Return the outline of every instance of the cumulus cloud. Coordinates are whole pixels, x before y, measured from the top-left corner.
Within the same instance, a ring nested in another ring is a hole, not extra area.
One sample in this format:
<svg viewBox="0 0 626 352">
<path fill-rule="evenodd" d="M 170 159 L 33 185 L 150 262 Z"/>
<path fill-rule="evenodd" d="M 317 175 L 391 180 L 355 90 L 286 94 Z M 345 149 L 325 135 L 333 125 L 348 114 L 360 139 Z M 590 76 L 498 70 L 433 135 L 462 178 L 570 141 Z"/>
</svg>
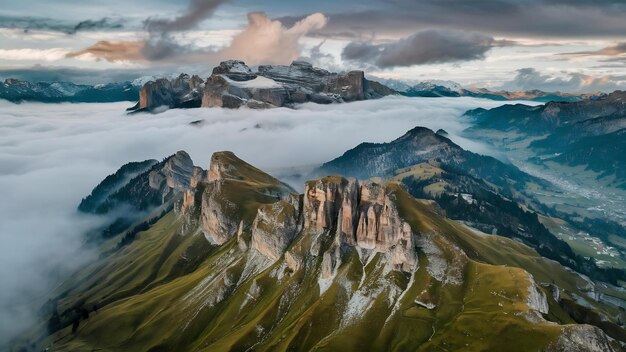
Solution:
<svg viewBox="0 0 626 352">
<path fill-rule="evenodd" d="M 307 54 L 300 57 L 298 60 L 308 62 L 317 67 L 321 67 L 327 70 L 334 72 L 340 72 L 346 68 L 336 61 L 336 56 L 322 50 L 322 48 L 326 42 L 326 38 L 320 42 L 309 49 Z"/>
<path fill-rule="evenodd" d="M 285 64 L 297 59 L 301 54 L 300 39 L 311 32 L 323 28 L 327 22 L 327 17 L 320 13 L 309 15 L 288 28 L 282 25 L 280 21 L 270 19 L 263 13 L 248 13 L 248 25 L 243 31 L 234 37 L 232 43 L 227 47 L 217 52 L 217 56 L 224 59 L 229 58 L 241 59 L 250 64 L 267 63 Z"/>
<path fill-rule="evenodd" d="M 378 67 L 383 68 L 463 61 L 483 59 L 488 51 L 496 46 L 511 45 L 511 41 L 499 41 L 489 36 L 478 33 L 471 33 L 459 31 L 431 29 L 418 32 L 408 37 L 392 42 L 377 44 L 366 42 L 352 42 L 345 47 L 342 52 L 342 59 L 364 63 L 371 63 Z"/>
<path fill-rule="evenodd" d="M 194 28 L 201 22 L 211 16 L 218 6 L 225 2 L 225 0 L 191 0 L 188 5 L 186 10 L 179 16 L 173 19 L 168 19 L 150 18 L 144 22 L 149 32 L 156 32 L 160 34 L 175 31 L 186 30 Z"/>
<path fill-rule="evenodd" d="M 327 19 L 322 13 L 316 13 L 308 16 L 288 27 L 283 26 L 280 21 L 269 19 L 264 13 L 256 12 L 248 14 L 248 24 L 241 32 L 234 36 L 230 44 L 223 48 L 199 47 L 179 44 L 170 32 L 188 29 L 201 20 L 210 15 L 219 2 L 213 1 L 210 6 L 205 4 L 201 16 L 195 15 L 191 18 L 190 12 L 172 20 L 150 20 L 146 23 L 150 34 L 147 39 L 139 41 L 101 41 L 87 48 L 67 54 L 67 57 L 103 59 L 111 62 L 124 61 L 137 61 L 185 64 L 215 62 L 227 59 L 241 59 L 250 64 L 267 63 L 286 64 L 300 57 L 302 50 L 300 43 L 302 37 L 325 26 Z"/>
<path fill-rule="evenodd" d="M 156 115 L 147 114 L 125 115 L 125 103 L 95 104 L 51 104 L 25 103 L 17 105 L 0 100 L 0 108 L 3 116 L 0 120 L 0 188 L 6 201 L 0 203 L 0 287 L 0 341 L 31 323 L 33 305 L 46 298 L 45 291 L 58 283 L 52 273 L 67 273 L 83 262 L 77 253 L 84 253 L 81 234 L 96 223 L 75 213 L 76 205 L 96 184 L 123 164 L 131 160 L 160 159 L 181 149 L 189 152 L 197 165 L 207 168 L 211 153 L 220 150 L 232 150 L 244 159 L 265 170 L 274 171 L 293 166 L 318 164 L 332 159 L 363 141 L 382 142 L 394 140 L 416 125 L 447 130 L 455 141 L 467 148 L 483 151 L 488 149 L 457 136 L 466 126 L 460 117 L 465 110 L 482 106 L 490 109 L 502 103 L 470 98 L 413 99 L 400 97 L 389 98 L 338 105 L 305 104 L 296 110 L 283 108 L 264 111 L 250 110 L 202 109 L 172 110 Z M 197 127 L 188 124 L 202 118 L 205 122 Z"/>
<path fill-rule="evenodd" d="M 524 68 L 517 70 L 516 76 L 510 81 L 503 84 L 502 88 L 508 90 L 525 90 L 538 89 L 546 91 L 554 91 L 584 93 L 599 91 L 609 92 L 620 89 L 626 89 L 626 76 L 615 76 L 611 75 L 595 76 L 574 72 L 565 72 L 560 76 L 542 73 L 533 68 Z"/>
</svg>

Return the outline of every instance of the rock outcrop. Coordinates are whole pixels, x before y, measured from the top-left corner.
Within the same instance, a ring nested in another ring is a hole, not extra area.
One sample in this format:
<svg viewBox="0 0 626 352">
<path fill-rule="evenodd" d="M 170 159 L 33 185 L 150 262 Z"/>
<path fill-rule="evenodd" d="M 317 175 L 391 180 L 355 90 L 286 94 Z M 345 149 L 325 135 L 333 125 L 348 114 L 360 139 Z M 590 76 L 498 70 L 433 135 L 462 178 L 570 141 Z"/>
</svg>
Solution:
<svg viewBox="0 0 626 352">
<path fill-rule="evenodd" d="M 273 224 L 283 228 L 281 235 L 292 236 L 290 229 L 294 226 L 284 216 L 291 211 L 293 216 L 298 206 L 287 202 L 282 209 L 272 207 L 278 202 L 291 199 L 290 195 L 295 192 L 290 187 L 258 169 L 236 157 L 232 152 L 217 152 L 212 155 L 203 189 L 200 213 L 201 230 L 210 242 L 216 244 L 223 244 L 238 233 L 242 226 L 246 228 L 252 227 L 257 229 L 256 244 L 259 251 L 271 257 L 278 252 L 282 253 L 282 249 L 265 250 L 274 246 L 269 239 L 265 239 L 267 245 L 263 244 L 262 230 L 278 220 L 271 217 L 276 216 L 285 224 Z M 277 239 L 275 243 L 279 243 L 281 248 L 287 240 Z M 263 219 L 255 220 L 259 215 Z"/>
<path fill-rule="evenodd" d="M 548 348 L 549 352 L 574 351 L 603 352 L 610 352 L 617 351 L 612 345 L 608 337 L 597 327 L 589 325 L 570 325 L 562 329 L 562 333 L 557 342 Z"/>
<path fill-rule="evenodd" d="M 192 108 L 201 106 L 202 90 L 204 83 L 202 79 L 195 75 L 190 77 L 188 74 L 183 74 L 172 80 L 161 78 L 154 81 L 149 81 L 143 86 L 139 92 L 139 102 L 133 107 L 127 110 L 132 111 L 150 111 L 159 108 Z"/>
<path fill-rule="evenodd" d="M 92 212 L 102 214 L 108 213 L 121 207 L 129 207 L 134 210 L 144 211 L 161 206 L 190 188 L 195 171 L 192 160 L 186 152 L 180 151 L 160 162 L 152 160 L 141 163 L 132 163 L 123 167 L 110 178 L 94 189 L 92 193 L 94 197 L 85 200 L 86 204 L 81 204 L 79 211 Z M 133 216 L 126 208 L 124 218 Z M 202 177 L 196 174 L 196 178 Z"/>
<path fill-rule="evenodd" d="M 213 244 L 220 245 L 226 242 L 237 233 L 239 222 L 235 214 L 242 210 L 239 205 L 230 201 L 224 193 L 224 185 L 222 181 L 218 180 L 209 183 L 205 189 L 205 191 L 202 195 L 201 211 L 200 218 L 202 231 L 209 242 Z"/>
<path fill-rule="evenodd" d="M 283 254 L 288 246 L 298 233 L 299 227 L 298 225 L 299 213 L 297 198 L 295 198 L 296 202 L 295 204 L 286 200 L 282 200 L 272 204 L 268 204 L 259 208 L 252 226 L 251 237 L 251 241 L 252 247 L 268 258 L 275 261 L 279 259 Z"/>
<path fill-rule="evenodd" d="M 304 213 L 304 228 L 319 233 L 326 231 L 335 232 L 341 235 L 341 239 L 346 245 L 355 246 L 361 249 L 389 254 L 390 263 L 394 269 L 410 272 L 417 264 L 414 235 L 408 223 L 401 219 L 391 195 L 384 186 L 376 183 L 366 182 L 360 183 L 354 179 L 347 179 L 339 177 L 328 177 L 317 181 L 310 182 L 306 185 L 303 205 Z"/>
<path fill-rule="evenodd" d="M 295 61 L 290 65 L 261 65 L 256 73 L 243 62 L 236 60 L 228 60 L 221 63 L 213 69 L 211 76 L 204 82 L 196 76 L 190 77 L 183 74 L 174 80 L 160 79 L 146 83 L 141 90 L 139 104 L 128 110 L 137 111 L 150 111 L 161 108 L 221 107 L 234 109 L 242 107 L 257 109 L 288 106 L 308 102 L 326 104 L 378 98 L 397 93 L 380 83 L 365 79 L 363 71 L 351 71 L 347 73 L 333 73 L 313 66 L 307 62 Z"/>
<path fill-rule="evenodd" d="M 187 190 L 191 185 L 191 181 L 194 171 L 194 165 L 189 155 L 183 151 L 179 151 L 174 155 L 166 160 L 166 161 L 162 168 L 150 172 L 149 177 L 150 186 L 154 189 L 160 189 L 163 185 L 163 181 L 167 187 L 179 191 Z"/>
<path fill-rule="evenodd" d="M 105 264 L 81 273 L 76 287 L 58 294 L 90 304 L 101 304 L 108 311 L 119 308 L 118 299 L 131 303 L 112 314 L 95 314 L 91 319 L 101 330 L 113 326 L 131 310 L 135 315 L 150 317 L 138 322 L 156 330 L 163 322 L 176 321 L 175 332 L 166 337 L 177 347 L 180 335 L 189 327 L 201 331 L 216 321 L 228 325 L 228 333 L 215 335 L 215 341 L 230 343 L 231 332 L 242 331 L 239 322 L 253 318 L 256 342 L 263 345 L 265 335 L 277 340 L 298 321 L 303 329 L 295 331 L 289 346 L 311 350 L 322 338 L 336 345 L 340 350 L 356 329 L 370 329 L 372 350 L 386 351 L 391 344 L 426 350 L 501 350 L 520 338 L 528 339 L 511 350 L 584 351 L 620 351 L 619 343 L 594 326 L 573 324 L 558 294 L 538 288 L 531 274 L 518 265 L 527 265 L 544 280 L 558 274 L 573 275 L 553 282 L 567 282 L 575 291 L 563 294 L 602 307 L 598 298 L 577 296 L 577 275 L 553 266 L 542 268 L 542 257 L 515 241 L 467 232 L 458 222 L 445 218 L 432 203 L 411 197 L 397 182 L 379 183 L 333 176 L 307 182 L 303 195 L 227 151 L 214 153 L 207 171 L 194 166 L 186 152 L 180 152 L 152 166 L 127 182 L 125 196 L 142 194 L 147 198 L 174 205 L 174 213 L 158 211 L 163 216 L 133 229 L 134 236 L 121 235 L 124 248 L 101 258 Z M 618 325 L 606 325 L 620 318 L 607 317 L 596 326 L 621 337 Z M 436 331 L 432 330 L 433 319 L 409 319 L 418 316 L 440 318 Z M 120 293 L 116 300 L 102 302 L 103 294 Z M 315 339 L 303 346 L 304 335 L 315 331 Z M 62 341 L 68 331 L 59 331 L 50 341 Z M 78 332 L 81 338 L 92 332 L 87 324 Z M 234 350 L 249 348 L 251 339 L 240 345 L 232 345 Z M 401 330 L 406 331 L 399 340 L 388 340 Z M 115 346 L 130 346 L 130 340 L 121 339 Z M 404 339 L 409 334 L 420 338 L 415 341 Z M 557 321 L 546 321 L 542 312 Z M 147 308 L 153 315 L 140 314 Z M 140 292 L 148 285 L 154 285 L 150 290 Z M 65 311 L 73 306 L 63 302 Z M 128 176 L 128 167 L 119 174 Z M 146 297 L 153 303 L 145 307 Z M 390 335 L 379 337 L 385 329 Z"/>
<path fill-rule="evenodd" d="M 246 81 L 257 78 L 257 76 L 243 61 L 235 60 L 222 61 L 218 66 L 213 69 L 212 74 L 217 75 L 224 75 L 230 79 L 236 81 Z"/>
</svg>

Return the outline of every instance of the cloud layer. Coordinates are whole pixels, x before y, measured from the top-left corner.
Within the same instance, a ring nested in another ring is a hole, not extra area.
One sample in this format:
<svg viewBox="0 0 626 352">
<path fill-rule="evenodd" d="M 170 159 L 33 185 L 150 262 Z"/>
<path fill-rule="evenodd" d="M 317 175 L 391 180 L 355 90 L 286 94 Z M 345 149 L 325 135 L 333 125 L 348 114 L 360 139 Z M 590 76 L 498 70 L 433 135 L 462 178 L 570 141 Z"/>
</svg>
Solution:
<svg viewBox="0 0 626 352">
<path fill-rule="evenodd" d="M 145 25 L 147 30 L 152 33 L 157 33 L 160 35 L 174 31 L 188 30 L 196 27 L 201 22 L 205 20 L 213 14 L 217 7 L 227 1 L 223 0 L 190 0 L 186 10 L 180 15 L 172 19 L 150 18 L 145 21 Z"/>
<path fill-rule="evenodd" d="M 356 61 L 363 64 L 370 63 L 382 68 L 463 61 L 482 59 L 489 50 L 496 46 L 502 46 L 504 43 L 486 35 L 475 33 L 447 30 L 438 30 L 432 29 L 422 31 L 396 41 L 380 44 L 374 44 L 370 42 L 352 42 L 343 49 L 342 56 L 343 60 Z"/>
<path fill-rule="evenodd" d="M 17 105 L 0 100 L 2 115 L 0 122 L 0 188 L 6 201 L 0 203 L 0 292 L 0 341 L 31 323 L 32 305 L 46 298 L 45 291 L 56 283 L 56 275 L 69 272 L 86 259 L 76 255 L 83 252 L 81 238 L 82 232 L 96 223 L 94 219 L 78 216 L 75 212 L 77 204 L 96 184 L 123 164 L 131 160 L 160 159 L 182 149 L 188 151 L 197 165 L 207 168 L 212 151 L 231 150 L 244 159 L 263 169 L 270 171 L 300 165 L 318 164 L 332 159 L 363 141 L 382 142 L 397 138 L 413 127 L 419 125 L 434 129 L 443 128 L 463 147 L 486 152 L 482 145 L 456 137 L 465 126 L 460 117 L 465 110 L 479 106 L 493 107 L 502 103 L 468 98 L 414 99 L 391 96 L 385 99 L 329 106 L 308 104 L 296 110 L 283 108 L 264 111 L 211 109 L 171 110 L 158 115 L 142 114 L 127 116 L 124 111 L 128 104 L 47 104 L 26 103 Z M 199 118 L 205 121 L 199 126 L 188 125 Z"/>
<path fill-rule="evenodd" d="M 58 20 L 42 17 L 18 16 L 0 16 L 0 28 L 19 29 L 28 32 L 32 30 L 40 30 L 60 32 L 71 35 L 83 31 L 95 31 L 118 30 L 123 28 L 123 20 L 119 18 L 103 17 L 99 19 L 87 19 L 76 22 L 67 20 Z"/>
<path fill-rule="evenodd" d="M 538 37 L 559 37 L 566 38 L 589 37 L 622 37 L 626 31 L 626 3 L 620 0 L 585 1 L 571 0 L 490 0 L 478 1 L 456 0 L 400 0 L 367 2 L 367 6 L 356 6 L 355 2 L 348 1 L 345 5 L 347 10 L 328 13 L 331 19 L 325 32 L 330 35 L 342 34 L 357 37 L 373 33 L 391 35 L 401 33 L 406 35 L 417 30 L 431 28 L 443 28 L 490 33 L 497 36 Z"/>
<path fill-rule="evenodd" d="M 514 78 L 510 81 L 503 84 L 501 88 L 513 91 L 538 89 L 550 92 L 558 91 L 563 92 L 588 93 L 598 91 L 609 92 L 626 88 L 626 76 L 617 76 L 611 75 L 595 76 L 574 72 L 564 72 L 559 76 L 548 74 L 543 74 L 533 68 L 524 68 L 518 70 Z"/>
</svg>

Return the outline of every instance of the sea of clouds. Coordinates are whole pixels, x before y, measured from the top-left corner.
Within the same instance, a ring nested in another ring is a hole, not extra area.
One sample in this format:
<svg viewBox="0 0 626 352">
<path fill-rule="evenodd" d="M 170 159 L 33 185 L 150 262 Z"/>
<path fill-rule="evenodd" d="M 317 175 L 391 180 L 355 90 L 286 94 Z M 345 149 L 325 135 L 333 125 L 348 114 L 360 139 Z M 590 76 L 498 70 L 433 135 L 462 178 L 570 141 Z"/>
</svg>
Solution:
<svg viewBox="0 0 626 352">
<path fill-rule="evenodd" d="M 46 294 L 67 274 L 95 256 L 83 247 L 82 234 L 100 222 L 97 218 L 82 216 L 76 213 L 76 206 L 105 176 L 114 172 L 124 163 L 152 158 L 159 160 L 180 150 L 187 150 L 196 165 L 207 168 L 212 152 L 229 149 L 243 159 L 264 170 L 279 173 L 286 168 L 317 165 L 330 160 L 362 142 L 385 142 L 393 140 L 415 126 L 446 130 L 453 141 L 465 148 L 489 155 L 489 149 L 479 143 L 458 136 L 469 124 L 462 115 L 468 108 L 500 106 L 503 102 L 469 98 L 416 98 L 388 97 L 383 99 L 344 104 L 326 105 L 306 104 L 294 109 L 281 108 L 261 111 L 244 109 L 236 110 L 208 109 L 171 110 L 158 114 L 125 114 L 127 103 L 87 104 L 50 104 L 32 103 L 14 104 L 0 100 L 0 242 L 0 343 L 33 322 L 33 310 L 47 298 Z"/>
</svg>

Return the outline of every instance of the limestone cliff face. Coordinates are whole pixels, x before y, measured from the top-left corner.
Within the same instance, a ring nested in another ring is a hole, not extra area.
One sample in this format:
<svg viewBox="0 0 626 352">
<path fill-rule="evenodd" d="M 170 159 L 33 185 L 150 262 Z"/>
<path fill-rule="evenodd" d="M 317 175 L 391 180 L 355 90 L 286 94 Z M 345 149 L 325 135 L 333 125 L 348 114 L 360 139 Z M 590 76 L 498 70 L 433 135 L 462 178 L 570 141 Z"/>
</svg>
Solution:
<svg viewBox="0 0 626 352">
<path fill-rule="evenodd" d="M 335 231 L 340 234 L 343 243 L 363 249 L 388 254 L 394 269 L 409 271 L 416 266 L 415 242 L 413 233 L 408 223 L 402 220 L 391 196 L 381 184 L 366 182 L 360 183 L 354 179 L 348 179 L 337 177 L 330 177 L 306 184 L 303 205 L 304 228 L 319 233 L 326 231 Z"/>
<path fill-rule="evenodd" d="M 275 203 L 265 205 L 258 209 L 258 212 L 252 225 L 251 240 L 252 247 L 268 258 L 276 261 L 282 256 L 285 250 L 298 233 L 298 212 L 297 203 L 295 204 L 286 200 L 282 200 Z"/>
<path fill-rule="evenodd" d="M 557 342 L 551 345 L 547 350 L 551 352 L 570 351 L 608 352 L 617 351 L 610 342 L 609 338 L 602 330 L 595 326 L 587 325 L 570 325 L 562 327 L 562 333 Z"/>
<path fill-rule="evenodd" d="M 344 101 L 352 101 L 365 99 L 365 90 L 366 82 L 363 71 L 351 71 L 344 75 L 338 75 L 329 79 L 328 83 L 325 88 L 327 92 L 340 95 Z"/>
<path fill-rule="evenodd" d="M 230 60 L 221 62 L 214 70 L 205 83 L 200 77 L 183 74 L 174 80 L 160 79 L 146 83 L 140 92 L 140 99 L 137 106 L 128 110 L 150 111 L 160 107 L 173 108 L 209 107 L 237 108 L 244 107 L 259 109 L 287 106 L 308 102 L 323 104 L 338 103 L 368 99 L 373 99 L 398 93 L 393 90 L 377 82 L 367 80 L 363 71 L 353 71 L 346 73 L 333 73 L 326 70 L 314 67 L 309 63 L 302 61 L 295 61 L 290 65 L 260 65 L 256 73 L 242 61 Z"/>
<path fill-rule="evenodd" d="M 140 98 L 137 107 L 130 110 L 152 110 L 161 107 L 173 108 L 178 107 L 182 107 L 187 108 L 200 106 L 201 90 L 204 84 L 203 80 L 199 77 L 195 75 L 190 77 L 188 74 L 183 74 L 170 81 L 169 79 L 163 78 L 148 82 L 143 86 L 139 93 Z"/>
<path fill-rule="evenodd" d="M 246 228 L 252 227 L 256 234 L 253 245 L 260 252 L 270 258 L 278 258 L 295 234 L 295 220 L 298 214 L 298 202 L 293 200 L 290 194 L 294 192 L 290 187 L 237 158 L 232 152 L 217 152 L 212 155 L 202 196 L 200 215 L 201 228 L 208 240 L 215 244 L 222 244 Z M 271 228 L 277 231 L 271 234 Z"/>
<path fill-rule="evenodd" d="M 240 220 L 234 215 L 239 209 L 238 205 L 227 199 L 223 194 L 224 184 L 223 180 L 217 180 L 209 182 L 202 196 L 201 211 L 200 215 L 201 223 L 201 228 L 206 238 L 213 244 L 220 245 L 226 242 L 237 233 Z"/>
<path fill-rule="evenodd" d="M 238 108 L 245 104 L 245 98 L 247 95 L 244 91 L 233 86 L 228 82 L 226 78 L 221 75 L 213 74 L 208 78 L 203 92 L 201 104 L 202 107 L 215 107 L 234 108 Z"/>
<path fill-rule="evenodd" d="M 212 74 L 217 75 L 224 75 L 230 79 L 236 81 L 246 81 L 251 80 L 256 78 L 257 76 L 243 61 L 237 60 L 228 60 L 222 62 L 217 66 L 213 69 Z"/>
<path fill-rule="evenodd" d="M 174 101 L 172 95 L 172 89 L 171 82 L 166 79 L 157 79 L 159 80 L 147 82 L 142 88 L 139 93 L 139 102 L 138 109 L 149 109 L 161 106 L 174 107 Z"/>
<path fill-rule="evenodd" d="M 193 163 L 189 155 L 183 151 L 179 151 L 167 160 L 161 169 L 151 171 L 149 175 L 149 183 L 151 188 L 158 189 L 162 186 L 163 182 L 165 182 L 166 186 L 177 191 L 183 191 L 190 188 L 192 176 L 194 169 Z"/>
<path fill-rule="evenodd" d="M 340 177 L 329 177 L 316 181 L 310 182 L 305 185 L 304 209 L 304 227 L 318 232 L 329 231 L 338 226 L 343 233 L 351 235 L 347 240 L 354 245 L 353 236 L 355 224 L 353 222 L 356 208 L 358 193 L 358 185 L 355 179 L 348 180 Z"/>
<path fill-rule="evenodd" d="M 194 165 L 193 170 L 191 177 L 190 184 L 191 189 L 192 188 L 196 188 L 200 183 L 207 181 L 207 172 L 201 168 Z"/>
</svg>

